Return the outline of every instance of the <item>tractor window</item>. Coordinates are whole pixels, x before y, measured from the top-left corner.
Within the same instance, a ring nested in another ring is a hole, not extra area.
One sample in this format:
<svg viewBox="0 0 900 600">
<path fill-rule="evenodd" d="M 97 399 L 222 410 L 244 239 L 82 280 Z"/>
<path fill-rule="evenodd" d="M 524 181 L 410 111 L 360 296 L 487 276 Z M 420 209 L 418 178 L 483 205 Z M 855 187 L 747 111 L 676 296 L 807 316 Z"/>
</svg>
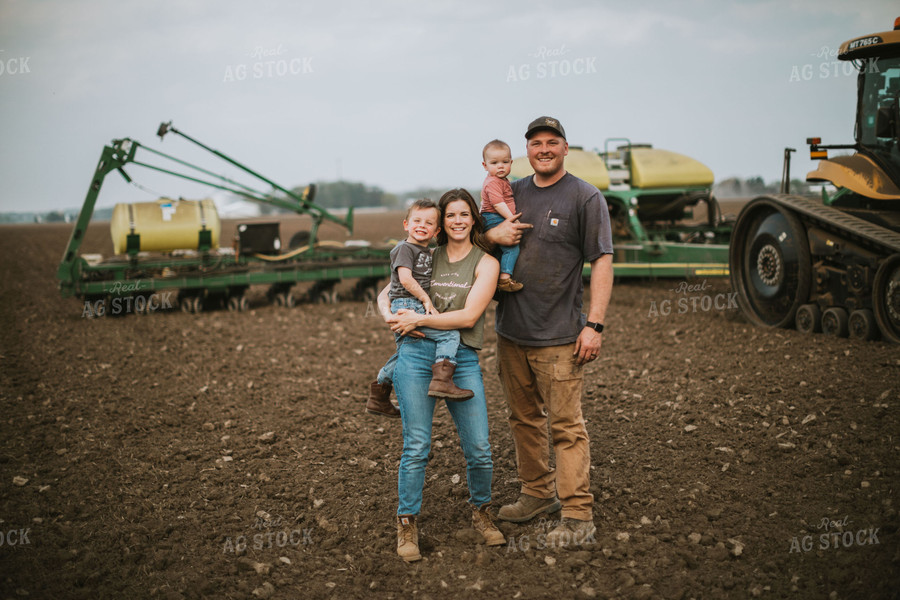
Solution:
<svg viewBox="0 0 900 600">
<path fill-rule="evenodd" d="M 879 108 L 891 108 L 894 120 L 898 116 L 897 108 L 900 103 L 900 57 L 882 57 L 876 60 L 871 59 L 862 62 L 860 87 L 858 137 L 860 147 L 865 149 L 884 168 L 891 179 L 900 185 L 900 144 L 896 138 L 897 124 L 892 129 L 894 133 L 886 137 L 877 137 L 876 122 Z"/>
<path fill-rule="evenodd" d="M 879 108 L 892 107 L 895 112 L 900 101 L 900 57 L 885 58 L 881 57 L 876 60 L 870 59 L 862 62 L 860 68 L 863 76 L 858 119 L 859 143 L 889 164 L 900 165 L 900 157 L 895 137 L 876 137 L 876 119 Z"/>
</svg>

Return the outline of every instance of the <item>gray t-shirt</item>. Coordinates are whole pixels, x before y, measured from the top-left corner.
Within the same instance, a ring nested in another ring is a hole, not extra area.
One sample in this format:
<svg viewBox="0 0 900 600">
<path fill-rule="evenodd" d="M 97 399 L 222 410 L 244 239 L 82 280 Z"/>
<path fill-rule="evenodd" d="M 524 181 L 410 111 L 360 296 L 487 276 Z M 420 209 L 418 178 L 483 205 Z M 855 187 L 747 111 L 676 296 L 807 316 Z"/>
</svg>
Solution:
<svg viewBox="0 0 900 600">
<path fill-rule="evenodd" d="M 392 300 L 399 298 L 416 298 L 400 283 L 397 267 L 405 267 L 410 269 L 414 278 L 427 294 L 430 289 L 432 275 L 432 255 L 430 249 L 404 240 L 399 243 L 390 251 L 391 267 L 391 284 L 388 297 Z"/>
<path fill-rule="evenodd" d="M 521 222 L 533 224 L 535 229 L 525 231 L 520 246 L 520 252 L 512 277 L 524 285 L 523 289 L 514 293 L 501 293 L 496 313 L 496 332 L 506 338 L 525 346 L 548 346 L 568 344 L 576 340 L 584 325 L 585 317 L 582 313 L 583 284 L 582 277 L 583 265 L 613 251 L 609 214 L 605 199 L 597 188 L 567 172 L 559 181 L 550 186 L 542 188 L 535 185 L 532 176 L 511 183 L 518 210 L 522 213 Z"/>
</svg>

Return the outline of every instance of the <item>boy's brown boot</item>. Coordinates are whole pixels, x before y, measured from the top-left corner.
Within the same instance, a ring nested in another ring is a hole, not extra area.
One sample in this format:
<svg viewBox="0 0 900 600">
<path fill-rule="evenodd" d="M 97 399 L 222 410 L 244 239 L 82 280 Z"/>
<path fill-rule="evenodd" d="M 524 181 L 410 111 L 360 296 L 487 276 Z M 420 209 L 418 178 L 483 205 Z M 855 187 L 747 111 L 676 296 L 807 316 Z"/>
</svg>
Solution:
<svg viewBox="0 0 900 600">
<path fill-rule="evenodd" d="M 370 384 L 370 391 L 366 406 L 366 412 L 385 416 L 393 418 L 399 418 L 401 414 L 398 408 L 393 405 L 390 401 L 390 396 L 392 389 L 392 383 L 381 384 L 376 381 Z"/>
<path fill-rule="evenodd" d="M 515 292 L 519 291 L 524 287 L 522 283 L 516 281 L 511 278 L 507 278 L 505 279 L 501 279 L 498 281 L 497 290 L 504 292 Z"/>
<path fill-rule="evenodd" d="M 418 534 L 415 519 L 415 515 L 398 515 L 397 520 L 397 553 L 405 562 L 411 562 L 421 560 L 421 555 L 419 551 Z"/>
<path fill-rule="evenodd" d="M 471 398 L 475 395 L 473 391 L 459 388 L 454 384 L 453 379 L 456 366 L 448 359 L 445 359 L 432 365 L 433 377 L 430 383 L 428 391 L 428 395 L 432 397 L 454 401 L 463 401 Z"/>
<path fill-rule="evenodd" d="M 503 534 L 494 523 L 491 515 L 488 510 L 489 505 L 485 505 L 480 508 L 473 508 L 473 514 L 472 518 L 473 524 L 473 528 L 484 537 L 486 545 L 491 546 L 505 545 L 506 541 Z"/>
</svg>

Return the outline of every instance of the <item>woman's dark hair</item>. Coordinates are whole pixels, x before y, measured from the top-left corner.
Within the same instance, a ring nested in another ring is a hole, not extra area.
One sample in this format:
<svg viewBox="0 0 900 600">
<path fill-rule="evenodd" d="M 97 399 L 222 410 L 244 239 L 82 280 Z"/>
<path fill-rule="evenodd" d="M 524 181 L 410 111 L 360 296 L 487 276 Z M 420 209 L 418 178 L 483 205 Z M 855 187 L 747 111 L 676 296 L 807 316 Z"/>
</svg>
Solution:
<svg viewBox="0 0 900 600">
<path fill-rule="evenodd" d="M 477 246 L 486 252 L 492 253 L 484 237 L 484 229 L 483 220 L 478 207 L 474 199 L 468 191 L 462 188 L 457 188 L 444 193 L 439 200 L 438 205 L 440 209 L 440 223 L 441 229 L 437 235 L 437 243 L 439 246 L 448 244 L 448 236 L 445 229 L 444 220 L 447 206 L 451 203 L 460 200 L 465 201 L 468 205 L 474 221 L 470 234 L 470 241 Z"/>
</svg>

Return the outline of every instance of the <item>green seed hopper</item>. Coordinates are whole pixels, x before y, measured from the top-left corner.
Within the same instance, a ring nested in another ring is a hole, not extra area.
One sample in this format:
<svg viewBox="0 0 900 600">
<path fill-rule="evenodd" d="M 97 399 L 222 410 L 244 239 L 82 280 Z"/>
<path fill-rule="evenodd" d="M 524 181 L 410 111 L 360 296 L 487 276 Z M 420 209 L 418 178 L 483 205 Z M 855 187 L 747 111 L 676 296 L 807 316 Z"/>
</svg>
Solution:
<svg viewBox="0 0 900 600">
<path fill-rule="evenodd" d="M 352 207 L 342 219 L 313 203 L 316 188 L 311 183 L 301 194 L 285 188 L 172 127 L 170 123 L 163 123 L 157 132 L 160 138 L 171 132 L 265 183 L 273 192 L 265 193 L 127 138 L 115 140 L 104 148 L 57 273 L 61 295 L 85 300 L 85 315 L 115 314 L 118 310 L 141 312 L 176 303 L 187 312 L 197 312 L 206 307 L 226 306 L 230 310 L 244 310 L 249 306 L 244 294 L 251 285 L 268 285 L 268 298 L 280 305 L 293 306 L 295 299 L 290 290 L 298 282 L 313 282 L 305 298 L 310 301 L 334 303 L 338 298 L 333 287 L 342 280 L 357 279 L 352 292 L 355 299 L 374 300 L 379 280 L 389 276 L 389 249 L 318 241 L 318 227 L 325 221 L 336 222 L 352 234 L 353 220 Z M 281 252 L 278 223 L 251 223 L 239 225 L 234 247 L 218 248 L 219 224 L 214 204 L 208 200 L 201 202 L 165 200 L 139 205 L 117 205 L 111 227 L 116 255 L 105 258 L 95 255 L 78 255 L 105 177 L 117 170 L 128 183 L 133 181 L 124 168 L 131 164 L 226 191 L 256 202 L 272 205 L 311 217 L 311 229 L 294 235 L 288 252 Z M 164 166 L 144 162 L 143 153 L 167 161 Z M 171 169 L 185 167 L 191 170 L 186 173 Z"/>
<path fill-rule="evenodd" d="M 624 137 L 606 140 L 604 152 L 591 152 L 571 145 L 565 161 L 566 170 L 592 184 L 602 191 L 609 207 L 614 245 L 614 272 L 617 277 L 728 277 L 728 246 L 732 225 L 724 220 L 711 188 L 714 180 L 712 171 L 701 163 L 684 155 L 643 144 L 633 144 Z M 514 159 L 511 177 L 517 179 L 533 174 L 527 157 Z M 694 210 L 705 206 L 705 218 L 699 223 Z M 585 275 L 590 273 L 586 265 Z"/>
</svg>

